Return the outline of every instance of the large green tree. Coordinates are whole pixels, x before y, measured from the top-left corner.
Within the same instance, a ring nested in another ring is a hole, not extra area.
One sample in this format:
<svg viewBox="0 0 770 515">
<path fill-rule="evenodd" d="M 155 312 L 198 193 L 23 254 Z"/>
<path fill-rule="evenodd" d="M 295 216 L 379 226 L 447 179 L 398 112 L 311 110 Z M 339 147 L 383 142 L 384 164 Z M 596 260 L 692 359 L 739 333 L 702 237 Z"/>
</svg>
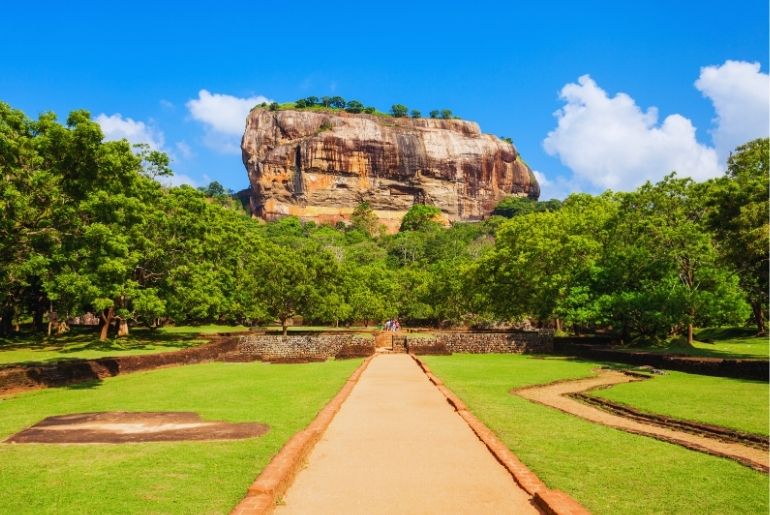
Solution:
<svg viewBox="0 0 770 515">
<path fill-rule="evenodd" d="M 730 156 L 726 176 L 711 182 L 708 200 L 710 208 L 708 223 L 716 237 L 719 253 L 738 272 L 741 286 L 747 294 L 758 334 L 763 335 L 767 333 L 766 323 L 768 316 L 768 293 L 770 286 L 768 279 L 770 236 L 768 191 L 770 187 L 770 140 L 766 138 L 755 140 L 738 147 L 735 153 Z"/>
</svg>

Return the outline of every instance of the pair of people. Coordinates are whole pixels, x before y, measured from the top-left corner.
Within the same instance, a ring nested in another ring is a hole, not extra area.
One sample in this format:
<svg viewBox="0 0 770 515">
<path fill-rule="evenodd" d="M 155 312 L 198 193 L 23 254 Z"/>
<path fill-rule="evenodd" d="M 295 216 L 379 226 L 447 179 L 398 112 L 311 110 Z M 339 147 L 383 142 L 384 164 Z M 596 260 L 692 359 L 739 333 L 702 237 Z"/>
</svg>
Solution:
<svg viewBox="0 0 770 515">
<path fill-rule="evenodd" d="M 396 319 L 390 319 L 385 322 L 384 326 L 384 330 L 393 332 L 397 332 L 401 327 L 399 321 Z"/>
</svg>

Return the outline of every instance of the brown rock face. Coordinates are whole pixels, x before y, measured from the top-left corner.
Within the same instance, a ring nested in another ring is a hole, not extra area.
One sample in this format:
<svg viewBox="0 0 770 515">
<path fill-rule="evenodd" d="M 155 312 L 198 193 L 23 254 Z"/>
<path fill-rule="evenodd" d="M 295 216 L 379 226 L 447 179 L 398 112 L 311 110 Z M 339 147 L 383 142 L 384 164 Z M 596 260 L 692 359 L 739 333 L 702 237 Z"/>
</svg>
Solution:
<svg viewBox="0 0 770 515">
<path fill-rule="evenodd" d="M 492 135 L 482 134 L 476 123 L 458 120 L 391 118 L 363 114 L 335 113 L 290 110 L 273 112 L 258 107 L 250 112 L 242 142 L 242 155 L 252 189 L 251 205 L 254 214 L 269 220 L 288 215 L 325 224 L 348 219 L 356 206 L 366 200 L 389 230 L 397 229 L 404 214 L 415 202 L 439 207 L 447 221 L 478 220 L 488 216 L 502 198 L 510 194 L 538 199 L 539 187 L 530 169 L 520 158 L 514 146 Z"/>
</svg>

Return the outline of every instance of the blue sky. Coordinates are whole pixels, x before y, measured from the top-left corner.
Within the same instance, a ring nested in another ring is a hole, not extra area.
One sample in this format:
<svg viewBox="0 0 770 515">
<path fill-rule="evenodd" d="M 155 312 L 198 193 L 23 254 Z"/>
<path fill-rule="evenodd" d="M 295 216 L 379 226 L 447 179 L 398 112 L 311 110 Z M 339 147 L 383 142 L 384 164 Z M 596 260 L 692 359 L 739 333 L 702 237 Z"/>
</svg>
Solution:
<svg viewBox="0 0 770 515">
<path fill-rule="evenodd" d="M 570 191 L 630 190 L 644 179 L 658 179 L 675 167 L 683 175 L 704 178 L 720 173 L 729 149 L 750 138 L 768 135 L 768 2 L 738 0 L 731 2 L 472 2 L 383 2 L 372 5 L 350 2 L 276 2 L 164 3 L 138 1 L 113 7 L 103 2 L 8 3 L 0 17 L 0 99 L 34 117 L 51 109 L 64 119 L 71 109 L 85 108 L 98 118 L 108 136 L 147 140 L 172 154 L 179 179 L 202 185 L 214 179 L 237 191 L 248 184 L 237 147 L 244 109 L 261 96 L 283 102 L 310 95 L 338 95 L 386 110 L 395 102 L 425 111 L 448 107 L 463 118 L 478 121 L 483 131 L 511 137 L 524 158 L 543 179 L 544 197 L 563 196 Z"/>
</svg>

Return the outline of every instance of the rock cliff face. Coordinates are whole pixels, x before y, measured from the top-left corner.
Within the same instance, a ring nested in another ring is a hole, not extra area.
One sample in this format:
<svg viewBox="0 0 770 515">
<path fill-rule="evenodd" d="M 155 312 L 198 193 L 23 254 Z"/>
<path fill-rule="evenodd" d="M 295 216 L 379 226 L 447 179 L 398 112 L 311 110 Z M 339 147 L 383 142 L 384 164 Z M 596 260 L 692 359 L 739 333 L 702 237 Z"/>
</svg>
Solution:
<svg viewBox="0 0 770 515">
<path fill-rule="evenodd" d="M 252 189 L 251 207 L 254 214 L 270 220 L 289 214 L 321 223 L 333 223 L 348 219 L 356 206 L 366 200 L 389 230 L 396 230 L 403 215 L 416 202 L 439 207 L 447 221 L 482 219 L 490 214 L 497 202 L 507 195 L 527 196 L 536 199 L 539 195 L 539 187 L 530 169 L 520 158 L 514 146 L 492 135 L 482 134 L 476 123 L 458 120 L 391 118 L 363 114 L 335 113 L 290 110 L 273 112 L 256 107 L 248 116 L 242 143 L 242 155 Z"/>
</svg>

